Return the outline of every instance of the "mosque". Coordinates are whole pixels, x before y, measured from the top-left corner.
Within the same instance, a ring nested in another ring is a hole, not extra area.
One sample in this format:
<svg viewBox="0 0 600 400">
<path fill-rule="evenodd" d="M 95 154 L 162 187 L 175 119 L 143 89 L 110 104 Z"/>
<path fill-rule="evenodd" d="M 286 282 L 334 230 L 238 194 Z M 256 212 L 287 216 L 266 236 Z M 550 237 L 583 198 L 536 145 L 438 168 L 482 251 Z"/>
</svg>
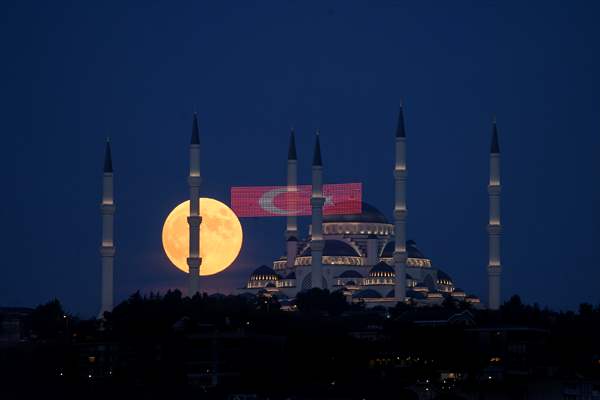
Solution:
<svg viewBox="0 0 600 400">
<path fill-rule="evenodd" d="M 494 119 L 490 155 L 490 173 L 488 185 L 489 217 L 487 228 L 489 242 L 488 261 L 488 302 L 484 305 L 477 296 L 469 295 L 459 288 L 449 274 L 436 266 L 417 246 L 415 241 L 406 239 L 407 208 L 406 199 L 407 171 L 406 154 L 406 134 L 403 110 L 401 106 L 395 137 L 395 164 L 393 173 L 395 189 L 393 221 L 389 221 L 381 211 L 369 204 L 362 202 L 360 212 L 355 214 L 323 215 L 325 201 L 322 178 L 323 166 L 319 136 L 316 136 L 312 166 L 312 187 L 310 200 L 311 224 L 307 235 L 301 238 L 297 223 L 297 216 L 287 215 L 285 235 L 287 252 L 268 266 L 262 266 L 254 270 L 240 293 L 265 293 L 285 301 L 292 299 L 300 292 L 313 288 L 320 288 L 332 291 L 341 290 L 350 302 L 363 302 L 367 306 L 391 306 L 401 302 L 419 305 L 441 304 L 447 298 L 468 302 L 476 307 L 499 308 L 501 275 L 500 250 L 501 225 L 500 218 L 500 155 L 497 127 Z M 190 195 L 190 209 L 187 221 L 189 226 L 188 283 L 188 295 L 192 296 L 200 291 L 201 246 L 200 227 L 202 220 L 199 203 L 201 182 L 199 133 L 197 117 L 194 113 L 189 151 L 190 162 L 187 182 Z M 100 252 L 102 261 L 101 298 L 100 316 L 113 309 L 113 275 L 115 251 L 114 232 L 114 216 L 116 207 L 114 199 L 114 178 L 110 145 L 107 141 L 103 174 L 101 210 L 102 220 L 102 235 Z M 297 159 L 294 132 L 290 137 L 287 165 L 287 190 L 294 190 L 297 186 Z"/>
<path fill-rule="evenodd" d="M 258 293 L 268 293 L 282 299 L 294 298 L 299 292 L 315 287 L 325 288 L 331 291 L 341 290 L 350 302 L 362 302 L 367 306 L 390 306 L 402 301 L 417 305 L 431 305 L 440 304 L 448 298 L 464 301 L 475 307 L 485 307 L 479 298 L 460 289 L 449 274 L 436 266 L 417 246 L 414 240 L 405 240 L 406 220 L 406 134 L 403 111 L 401 106 L 396 134 L 396 163 L 394 171 L 396 194 L 393 223 L 389 221 L 384 214 L 372 205 L 362 202 L 361 213 L 322 216 L 322 158 L 319 137 L 316 138 L 312 170 L 312 221 L 307 237 L 300 238 L 295 217 L 288 215 L 285 234 L 286 242 L 286 254 L 273 261 L 272 266 L 263 265 L 253 271 L 241 292 Z M 490 199 L 490 218 L 488 228 L 490 248 L 490 258 L 488 266 L 489 288 L 489 307 L 494 309 L 500 306 L 500 273 L 499 240 L 500 231 L 499 204 L 500 183 L 499 174 L 499 149 L 497 128 L 494 120 L 490 158 L 490 180 L 488 188 Z M 290 136 L 288 156 L 288 187 L 296 186 L 296 171 L 297 159 L 294 132 Z"/>
<path fill-rule="evenodd" d="M 350 301 L 363 302 L 368 306 L 383 305 L 394 305 L 397 301 L 394 290 L 395 282 L 395 274 L 393 266 L 394 241 L 393 232 L 394 227 L 378 209 L 363 202 L 361 214 L 330 215 L 323 218 L 322 287 L 331 291 L 342 290 Z M 298 292 L 312 288 L 311 272 L 312 256 L 310 238 L 302 239 L 290 236 L 287 240 L 293 262 L 288 263 L 286 254 L 274 261 L 271 267 L 263 265 L 253 271 L 241 292 L 259 293 L 266 292 L 283 299 L 294 298 Z M 406 245 L 406 298 L 414 304 L 440 304 L 448 297 L 468 302 L 479 307 L 480 301 L 477 297 L 467 294 L 455 285 L 450 275 L 435 266 L 429 258 L 422 253 L 413 240 L 407 240 Z"/>
</svg>

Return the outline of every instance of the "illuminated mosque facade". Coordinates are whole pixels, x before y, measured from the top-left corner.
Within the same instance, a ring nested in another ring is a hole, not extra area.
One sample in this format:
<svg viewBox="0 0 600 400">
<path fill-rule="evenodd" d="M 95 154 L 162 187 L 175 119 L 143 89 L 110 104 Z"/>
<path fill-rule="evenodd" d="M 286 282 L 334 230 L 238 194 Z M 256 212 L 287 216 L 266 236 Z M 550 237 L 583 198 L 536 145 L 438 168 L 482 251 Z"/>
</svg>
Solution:
<svg viewBox="0 0 600 400">
<path fill-rule="evenodd" d="M 476 307 L 485 307 L 479 298 L 460 289 L 449 274 L 441 269 L 418 248 L 415 241 L 406 239 L 406 183 L 407 179 L 406 156 L 406 136 L 403 111 L 401 107 L 395 141 L 396 160 L 394 169 L 395 191 L 394 221 L 390 221 L 377 209 L 363 201 L 361 213 L 323 216 L 322 173 L 323 166 L 318 133 L 315 142 L 312 171 L 311 223 L 307 237 L 300 238 L 296 216 L 288 216 L 286 226 L 286 254 L 274 261 L 271 266 L 264 265 L 253 271 L 240 293 L 266 293 L 282 299 L 293 299 L 299 292 L 314 288 L 322 288 L 332 291 L 341 290 L 349 301 L 362 302 L 367 306 L 392 306 L 399 302 L 406 302 L 418 305 L 430 305 L 441 304 L 446 299 L 464 301 Z M 489 245 L 487 308 L 496 309 L 500 306 L 500 277 L 501 273 L 500 254 L 500 157 L 497 128 L 494 120 L 490 156 L 490 179 L 488 187 L 490 211 L 488 229 Z M 294 187 L 297 183 L 297 159 L 294 132 L 289 139 L 287 187 Z"/>
</svg>

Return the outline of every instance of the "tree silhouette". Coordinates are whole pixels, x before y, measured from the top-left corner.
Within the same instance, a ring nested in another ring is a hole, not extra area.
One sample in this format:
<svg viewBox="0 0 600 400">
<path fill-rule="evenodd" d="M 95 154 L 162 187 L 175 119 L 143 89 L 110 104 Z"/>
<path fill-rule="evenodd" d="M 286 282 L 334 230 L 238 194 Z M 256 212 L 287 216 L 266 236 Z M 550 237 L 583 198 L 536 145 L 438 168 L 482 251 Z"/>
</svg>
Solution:
<svg viewBox="0 0 600 400">
<path fill-rule="evenodd" d="M 35 308 L 30 317 L 32 333 L 37 337 L 41 339 L 52 339 L 56 338 L 66 331 L 69 317 L 65 313 L 61 304 L 57 298 L 51 301 Z"/>
<path fill-rule="evenodd" d="M 305 313 L 313 313 L 337 316 L 346 311 L 352 308 L 348 303 L 343 293 L 339 291 L 330 292 L 326 289 L 312 288 L 312 289 L 305 291 L 299 293 L 296 298 L 296 303 L 299 310 Z"/>
</svg>

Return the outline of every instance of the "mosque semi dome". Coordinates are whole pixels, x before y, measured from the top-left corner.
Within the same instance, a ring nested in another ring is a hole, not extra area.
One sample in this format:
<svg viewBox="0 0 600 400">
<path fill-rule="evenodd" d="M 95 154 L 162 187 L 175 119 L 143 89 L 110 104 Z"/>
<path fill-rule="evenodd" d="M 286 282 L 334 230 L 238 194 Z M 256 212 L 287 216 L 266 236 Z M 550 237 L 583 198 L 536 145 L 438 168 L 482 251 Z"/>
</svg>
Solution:
<svg viewBox="0 0 600 400">
<path fill-rule="evenodd" d="M 448 274 L 443 271 L 438 269 L 437 274 L 437 282 L 438 284 L 451 285 L 453 284 L 452 278 Z"/>
<path fill-rule="evenodd" d="M 338 277 L 341 278 L 362 278 L 363 276 L 358 272 L 354 270 L 346 270 Z"/>
<path fill-rule="evenodd" d="M 423 259 L 428 258 L 418 249 L 414 240 L 406 240 L 406 249 L 408 258 Z M 381 258 L 392 258 L 394 253 L 395 243 L 394 241 L 389 241 L 385 246 L 381 254 Z"/>
<path fill-rule="evenodd" d="M 354 247 L 349 243 L 343 240 L 329 239 L 324 241 L 324 245 L 322 253 L 322 265 L 362 265 L 362 259 L 358 249 Z M 311 244 L 309 241 L 295 260 L 295 266 L 309 266 L 312 262 L 312 257 Z"/>
<path fill-rule="evenodd" d="M 394 270 L 391 266 L 386 263 L 382 261 L 375 265 L 369 272 L 369 277 L 393 277 L 395 274 Z"/>
<path fill-rule="evenodd" d="M 325 240 L 322 256 L 339 257 L 360 257 L 360 254 L 349 244 L 343 241 L 339 240 Z M 300 257 L 304 257 L 311 256 L 311 249 L 310 244 L 301 252 Z"/>
<path fill-rule="evenodd" d="M 250 280 L 277 280 L 280 278 L 278 274 L 271 268 L 265 265 L 262 265 L 253 271 L 250 277 Z"/>
</svg>

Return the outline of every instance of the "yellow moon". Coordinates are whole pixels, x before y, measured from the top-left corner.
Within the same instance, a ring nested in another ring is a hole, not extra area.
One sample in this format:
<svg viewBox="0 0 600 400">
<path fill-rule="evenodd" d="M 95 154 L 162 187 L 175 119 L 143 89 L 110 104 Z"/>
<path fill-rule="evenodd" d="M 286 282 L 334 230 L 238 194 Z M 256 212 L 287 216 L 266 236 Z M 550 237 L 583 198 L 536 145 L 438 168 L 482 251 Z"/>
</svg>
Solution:
<svg viewBox="0 0 600 400">
<path fill-rule="evenodd" d="M 239 220 L 235 214 L 227 205 L 214 199 L 202 197 L 200 201 L 200 212 L 202 219 L 200 230 L 200 255 L 202 259 L 200 270 L 200 275 L 204 276 L 218 273 L 230 266 L 239 254 L 243 238 L 242 228 Z M 189 269 L 186 261 L 189 254 L 189 228 L 187 220 L 190 204 L 189 200 L 180 204 L 172 210 L 165 221 L 162 232 L 162 241 L 165 252 L 170 261 L 179 269 L 187 273 Z"/>
</svg>

